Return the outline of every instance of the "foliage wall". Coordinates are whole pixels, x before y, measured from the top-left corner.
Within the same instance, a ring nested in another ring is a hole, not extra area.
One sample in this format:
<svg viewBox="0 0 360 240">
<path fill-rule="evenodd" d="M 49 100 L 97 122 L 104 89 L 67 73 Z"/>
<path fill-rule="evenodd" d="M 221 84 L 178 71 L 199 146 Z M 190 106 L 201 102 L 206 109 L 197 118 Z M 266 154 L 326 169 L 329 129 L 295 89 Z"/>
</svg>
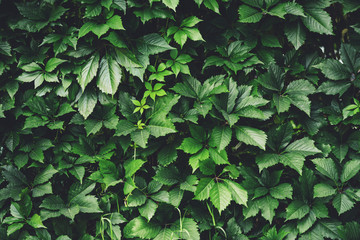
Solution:
<svg viewBox="0 0 360 240">
<path fill-rule="evenodd" d="M 360 133 L 358 127 L 360 123 L 360 53 L 360 2 L 355 0 L 119 0 L 0 0 L 0 239 L 82 240 L 101 239 L 277 239 L 360 239 Z"/>
</svg>

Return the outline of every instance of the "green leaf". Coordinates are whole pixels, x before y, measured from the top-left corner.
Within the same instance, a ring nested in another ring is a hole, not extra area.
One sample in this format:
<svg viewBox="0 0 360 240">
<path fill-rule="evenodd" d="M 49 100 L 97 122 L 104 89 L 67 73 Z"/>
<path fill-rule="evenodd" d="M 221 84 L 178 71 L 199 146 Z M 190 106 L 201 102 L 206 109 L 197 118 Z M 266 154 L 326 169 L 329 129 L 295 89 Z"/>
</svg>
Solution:
<svg viewBox="0 0 360 240">
<path fill-rule="evenodd" d="M 326 77 L 332 80 L 338 80 L 349 79 L 351 75 L 347 68 L 337 60 L 335 59 L 327 59 L 321 63 L 317 65 L 314 66 L 317 67 L 318 67 Z"/>
<path fill-rule="evenodd" d="M 231 164 L 228 161 L 227 151 L 223 150 L 219 152 L 213 148 L 209 148 L 208 150 L 210 155 L 210 157 L 215 163 L 215 164 L 219 165 L 224 164 Z"/>
<path fill-rule="evenodd" d="M 236 182 L 226 179 L 224 179 L 224 181 L 227 187 L 230 191 L 232 196 L 232 198 L 237 204 L 247 206 L 248 197 L 248 193 L 241 185 Z"/>
<path fill-rule="evenodd" d="M 335 164 L 332 159 L 328 158 L 318 158 L 312 160 L 315 165 L 317 170 L 322 174 L 335 181 L 339 180 L 338 179 L 338 172 L 336 167 Z"/>
<path fill-rule="evenodd" d="M 159 34 L 153 33 L 152 34 L 146 35 L 141 39 L 138 45 L 138 48 L 139 52 L 145 55 L 152 55 L 160 53 L 165 51 L 175 49 L 169 45 Z"/>
<path fill-rule="evenodd" d="M 210 191 L 215 184 L 215 181 L 211 178 L 201 178 L 197 186 L 195 193 L 195 195 L 194 199 L 202 201 L 208 199 L 210 196 Z"/>
<path fill-rule="evenodd" d="M 338 94 L 341 96 L 344 94 L 351 85 L 352 84 L 344 81 L 327 81 L 323 83 L 322 83 L 317 90 L 319 92 L 323 92 L 328 95 L 334 95 Z"/>
<path fill-rule="evenodd" d="M 98 78 L 97 83 L 98 88 L 103 92 L 106 93 L 113 95 L 115 94 L 120 83 L 122 76 L 122 72 L 121 68 L 117 62 L 111 57 L 107 54 L 106 56 L 102 58 L 100 62 Z"/>
<path fill-rule="evenodd" d="M 198 18 L 195 16 L 191 16 L 183 20 L 180 26 L 181 27 L 193 27 L 197 24 L 202 21 L 202 20 Z M 180 60 L 178 59 L 177 59 L 178 61 Z"/>
<path fill-rule="evenodd" d="M 175 222 L 171 227 L 172 231 L 175 234 L 171 237 L 174 238 L 179 239 L 196 240 L 200 240 L 200 234 L 199 232 L 197 223 L 191 218 L 185 218 L 185 217 L 182 219 L 180 219 Z"/>
<path fill-rule="evenodd" d="M 336 195 L 332 202 L 334 207 L 337 211 L 340 216 L 343 213 L 348 211 L 354 207 L 354 203 L 347 195 L 343 193 L 340 193 Z"/>
<path fill-rule="evenodd" d="M 287 2 L 285 6 L 285 9 L 287 13 L 293 15 L 297 16 L 306 17 L 304 13 L 303 7 L 299 4 L 295 2 Z"/>
<path fill-rule="evenodd" d="M 310 213 L 303 218 L 299 221 L 298 222 L 297 228 L 298 228 L 300 234 L 304 233 L 305 232 L 310 228 L 313 226 L 316 221 L 316 216 L 315 214 L 311 209 Z"/>
<path fill-rule="evenodd" d="M 180 45 L 181 49 L 185 43 L 186 43 L 188 35 L 184 32 L 186 31 L 180 30 L 178 30 L 174 35 L 173 37 L 176 43 L 177 43 Z"/>
<path fill-rule="evenodd" d="M 46 228 L 43 224 L 41 218 L 38 214 L 34 214 L 31 218 L 31 219 L 27 221 L 28 224 L 34 228 Z"/>
<path fill-rule="evenodd" d="M 106 24 L 112 29 L 119 30 L 125 30 L 123 26 L 121 17 L 117 15 L 114 15 L 114 16 L 107 20 Z"/>
<path fill-rule="evenodd" d="M 98 52 L 95 53 L 95 54 L 91 56 L 89 60 L 83 67 L 80 73 L 80 75 L 78 79 L 78 81 L 83 91 L 84 91 L 85 87 L 89 84 L 96 75 L 99 67 L 99 62 L 100 56 Z"/>
<path fill-rule="evenodd" d="M 144 129 L 141 130 L 139 129 L 135 131 L 130 133 L 131 137 L 132 140 L 138 145 L 143 148 L 147 148 L 146 147 L 150 133 L 148 130 Z"/>
<path fill-rule="evenodd" d="M 231 193 L 230 191 L 224 183 L 218 183 L 215 183 L 213 187 L 210 190 L 210 199 L 214 206 L 218 209 L 220 213 L 230 204 L 231 198 Z"/>
<path fill-rule="evenodd" d="M 34 180 L 34 185 L 38 185 L 46 182 L 53 177 L 54 174 L 58 172 L 50 163 L 42 172 L 37 175 L 36 176 Z"/>
<path fill-rule="evenodd" d="M 297 153 L 302 155 L 305 156 L 313 155 L 317 153 L 318 153 L 322 152 L 314 146 L 314 141 L 309 139 L 310 138 L 306 137 L 299 140 L 297 140 L 292 143 L 286 147 L 285 151 L 293 153 Z"/>
<path fill-rule="evenodd" d="M 142 206 L 138 208 L 141 216 L 146 218 L 149 222 L 151 219 L 154 215 L 158 206 L 153 200 L 149 199 L 148 199 L 145 205 Z"/>
<path fill-rule="evenodd" d="M 238 10 L 239 16 L 239 22 L 246 23 L 255 23 L 260 21 L 262 17 L 262 14 L 255 9 L 247 5 L 241 5 Z"/>
<path fill-rule="evenodd" d="M 219 14 L 220 14 L 219 10 L 219 6 L 217 2 L 217 0 L 204 0 L 204 5 L 209 9 Z"/>
<path fill-rule="evenodd" d="M 187 36 L 189 38 L 194 41 L 204 41 L 200 32 L 197 28 L 185 28 L 187 27 L 183 28 L 182 30 Z M 174 37 L 175 39 L 175 36 Z"/>
<path fill-rule="evenodd" d="M 182 150 L 187 153 L 192 154 L 194 154 L 200 150 L 204 146 L 201 143 L 196 140 L 192 138 L 188 137 L 189 138 L 185 138 L 182 143 L 178 148 L 178 149 Z"/>
<path fill-rule="evenodd" d="M 100 38 L 103 35 L 109 30 L 109 26 L 106 24 L 94 24 L 91 29 L 92 32 Z"/>
<path fill-rule="evenodd" d="M 62 63 L 67 61 L 62 59 L 56 58 L 52 58 L 50 59 L 49 59 L 45 66 L 45 71 L 50 72 L 52 72 L 55 68 L 61 64 Z"/>
<path fill-rule="evenodd" d="M 84 123 L 85 129 L 88 137 L 91 134 L 95 134 L 100 130 L 103 125 L 103 122 L 98 120 L 91 119 L 87 119 Z"/>
<path fill-rule="evenodd" d="M 86 23 L 80 28 L 79 33 L 79 38 L 83 37 L 84 36 L 90 32 L 91 30 L 92 32 L 92 30 L 96 24 L 97 23 L 92 22 L 88 22 Z"/>
<path fill-rule="evenodd" d="M 178 6 L 179 2 L 179 0 L 162 0 L 163 3 L 168 7 L 175 11 L 176 11 L 176 7 Z"/>
<path fill-rule="evenodd" d="M 218 151 L 224 150 L 226 146 L 228 146 L 231 140 L 232 136 L 232 131 L 229 127 L 225 126 L 215 126 L 217 127 L 213 128 L 209 141 L 209 144 L 214 147 L 218 147 Z"/>
<path fill-rule="evenodd" d="M 259 202 L 259 207 L 261 210 L 262 216 L 271 223 L 275 215 L 275 210 L 279 205 L 279 201 L 273 198 L 269 195 L 264 196 L 266 197 L 260 199 Z"/>
<path fill-rule="evenodd" d="M 131 238 L 138 237 L 144 239 L 152 239 L 156 237 L 160 231 L 161 230 L 160 226 L 156 225 L 152 223 L 148 223 L 143 217 L 137 217 L 133 219 L 123 228 L 124 237 L 128 239 Z"/>
<path fill-rule="evenodd" d="M 265 146 L 267 138 L 267 136 L 264 131 L 250 127 L 246 126 L 240 126 L 235 128 L 236 138 L 241 142 L 243 142 L 250 145 L 256 146 L 264 150 L 265 150 Z"/>
<path fill-rule="evenodd" d="M 297 153 L 287 153 L 280 155 L 280 161 L 283 165 L 288 166 L 295 170 L 301 175 L 302 175 L 302 169 L 305 161 L 305 157 Z"/>
<path fill-rule="evenodd" d="M 16 223 L 9 225 L 7 229 L 7 235 L 10 235 L 19 230 L 23 227 L 24 223 Z"/>
<path fill-rule="evenodd" d="M 135 159 L 133 160 L 129 160 L 124 163 L 125 173 L 125 178 L 129 178 L 133 176 L 141 167 L 141 166 L 146 162 L 140 159 Z"/>
<path fill-rule="evenodd" d="M 302 20 L 304 24 L 310 31 L 315 32 L 321 34 L 333 35 L 333 28 L 331 18 L 328 13 L 323 10 L 319 8 L 306 8 L 305 11 L 306 18 L 302 18 Z"/>
<path fill-rule="evenodd" d="M 280 162 L 280 156 L 277 154 L 261 154 L 256 156 L 256 162 L 258 165 L 260 173 L 263 169 L 273 166 Z"/>
<path fill-rule="evenodd" d="M 97 97 L 94 91 L 87 90 L 83 92 L 83 93 L 79 99 L 78 104 L 78 109 L 81 115 L 86 119 L 93 111 L 97 102 Z"/>
<path fill-rule="evenodd" d="M 336 193 L 336 189 L 335 189 L 331 186 L 325 183 L 319 183 L 314 186 L 314 198 L 319 197 L 327 197 L 335 194 Z"/>
<path fill-rule="evenodd" d="M 294 46 L 294 47 L 297 51 L 305 42 L 306 38 L 306 33 L 304 28 L 303 25 L 300 24 L 300 22 L 295 22 L 285 25 L 284 31 L 287 38 Z"/>
<path fill-rule="evenodd" d="M 344 183 L 348 181 L 356 175 L 360 170 L 360 160 L 356 160 L 351 160 L 347 162 L 346 163 L 343 168 L 343 170 L 340 179 L 342 183 Z"/>
<path fill-rule="evenodd" d="M 309 213 L 310 209 L 308 205 L 305 203 L 301 201 L 297 200 L 294 200 L 286 209 L 286 221 L 294 219 L 302 219 L 305 215 Z"/>
<path fill-rule="evenodd" d="M 283 183 L 271 188 L 270 191 L 270 195 L 275 198 L 278 199 L 285 199 L 287 198 L 292 199 L 293 187 L 288 183 Z"/>
</svg>

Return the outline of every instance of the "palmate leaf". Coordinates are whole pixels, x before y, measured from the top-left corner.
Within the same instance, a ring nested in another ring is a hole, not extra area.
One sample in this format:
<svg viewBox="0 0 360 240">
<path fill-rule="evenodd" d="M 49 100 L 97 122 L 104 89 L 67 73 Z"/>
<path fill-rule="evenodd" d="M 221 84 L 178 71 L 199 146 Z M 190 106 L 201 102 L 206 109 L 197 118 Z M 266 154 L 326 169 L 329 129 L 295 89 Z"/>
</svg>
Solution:
<svg viewBox="0 0 360 240">
<path fill-rule="evenodd" d="M 246 190 L 239 184 L 233 181 L 226 179 L 224 179 L 224 181 L 229 190 L 230 190 L 232 198 L 237 204 L 247 206 L 248 196 L 248 194 Z"/>
<path fill-rule="evenodd" d="M 211 178 L 201 178 L 199 182 L 195 192 L 195 196 L 194 199 L 202 201 L 209 198 L 210 196 L 210 191 L 215 184 L 215 181 Z"/>
<path fill-rule="evenodd" d="M 196 240 L 200 240 L 200 234 L 199 232 L 197 223 L 191 218 L 184 218 L 178 220 L 171 226 L 171 230 L 172 230 L 174 234 L 173 237 L 180 239 Z"/>
<path fill-rule="evenodd" d="M 332 80 L 340 80 L 349 79 L 351 75 L 351 74 L 347 68 L 341 63 L 338 60 L 334 59 L 326 59 L 326 60 L 319 64 L 314 67 L 318 67 L 326 77 Z"/>
<path fill-rule="evenodd" d="M 98 78 L 97 83 L 98 88 L 103 92 L 106 93 L 113 95 L 115 94 L 120 83 L 122 76 L 122 72 L 121 68 L 117 62 L 108 54 L 102 58 L 100 62 Z"/>
<path fill-rule="evenodd" d="M 329 158 L 318 158 L 312 160 L 315 165 L 317 170 L 322 174 L 335 181 L 339 180 L 338 179 L 338 171 L 336 166 L 333 160 Z"/>
<path fill-rule="evenodd" d="M 286 25 L 285 26 L 284 31 L 287 38 L 293 45 L 296 50 L 298 50 L 305 42 L 306 38 L 306 34 L 305 30 L 303 26 L 300 22 L 292 22 L 294 23 L 289 23 Z"/>
</svg>

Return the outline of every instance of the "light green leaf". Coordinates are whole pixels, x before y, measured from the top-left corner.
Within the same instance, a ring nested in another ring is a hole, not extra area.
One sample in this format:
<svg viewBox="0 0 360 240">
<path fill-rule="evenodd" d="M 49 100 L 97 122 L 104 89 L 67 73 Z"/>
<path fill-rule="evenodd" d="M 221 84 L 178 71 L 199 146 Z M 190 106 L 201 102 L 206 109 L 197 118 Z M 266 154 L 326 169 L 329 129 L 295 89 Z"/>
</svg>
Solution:
<svg viewBox="0 0 360 240">
<path fill-rule="evenodd" d="M 141 167 L 141 166 L 146 162 L 140 159 L 135 159 L 133 160 L 129 160 L 124 163 L 125 173 L 125 178 L 129 178 L 133 176 Z"/>
<path fill-rule="evenodd" d="M 178 148 L 178 149 L 182 150 L 187 153 L 192 154 L 194 154 L 200 150 L 203 146 L 201 143 L 196 140 L 192 138 L 188 137 L 189 138 L 185 138 L 182 143 Z"/>
<path fill-rule="evenodd" d="M 263 169 L 270 167 L 279 163 L 280 159 L 280 158 L 279 154 L 260 154 L 256 156 L 256 162 L 258 165 L 260 173 Z"/>
<path fill-rule="evenodd" d="M 103 92 L 106 93 L 113 95 L 115 94 L 120 83 L 122 76 L 122 71 L 120 65 L 108 54 L 102 58 L 100 62 L 98 78 L 97 83 L 98 88 Z"/>
<path fill-rule="evenodd" d="M 231 193 L 230 191 L 224 183 L 219 183 L 219 182 L 214 184 L 210 191 L 210 199 L 214 206 L 218 209 L 220 213 L 230 204 L 231 198 Z"/>
<path fill-rule="evenodd" d="M 360 160 L 356 160 L 351 160 L 347 162 L 346 163 L 343 168 L 343 170 L 340 179 L 342 183 L 344 183 L 348 181 L 352 178 L 357 174 L 359 173 L 360 169 Z"/>
<path fill-rule="evenodd" d="M 323 197 L 327 197 L 335 194 L 336 193 L 336 189 L 335 189 L 331 186 L 325 183 L 319 183 L 314 186 L 314 198 L 319 197 L 319 198 Z"/>
<path fill-rule="evenodd" d="M 211 136 L 209 140 L 209 144 L 214 147 L 217 147 L 219 152 L 220 151 L 222 150 L 230 143 L 232 136 L 232 131 L 229 127 L 225 126 L 216 126 L 212 131 Z"/>
<path fill-rule="evenodd" d="M 142 206 L 138 208 L 139 212 L 141 216 L 146 218 L 149 222 L 151 219 L 154 215 L 158 206 L 153 200 L 149 199 L 148 199 L 145 205 Z"/>
<path fill-rule="evenodd" d="M 204 2 L 203 2 L 206 7 L 211 10 L 219 14 L 220 14 L 219 10 L 219 6 L 217 2 L 217 0 L 204 0 Z"/>
<path fill-rule="evenodd" d="M 78 109 L 80 113 L 84 118 L 84 119 L 88 119 L 87 118 L 93 111 L 97 102 L 97 97 L 95 93 L 95 92 L 88 90 L 86 91 L 84 91 L 78 101 Z"/>
<path fill-rule="evenodd" d="M 325 176 L 326 176 L 332 180 L 337 181 L 338 179 L 338 173 L 337 168 L 333 160 L 329 158 L 317 158 L 312 160 L 315 165 L 317 170 L 322 174 Z"/>
<path fill-rule="evenodd" d="M 288 111 L 290 107 L 291 101 L 291 99 L 287 96 L 282 96 L 275 94 L 273 96 L 273 101 L 276 107 L 278 113 L 280 113 Z"/>
<path fill-rule="evenodd" d="M 287 198 L 292 199 L 293 187 L 288 183 L 283 183 L 271 188 L 270 189 L 270 195 L 275 198 L 278 199 L 283 199 Z"/>
<path fill-rule="evenodd" d="M 227 151 L 223 150 L 219 152 L 213 148 L 209 148 L 208 150 L 210 155 L 210 157 L 215 163 L 215 164 L 219 165 L 224 164 L 231 164 L 228 161 Z"/>
<path fill-rule="evenodd" d="M 80 28 L 79 33 L 79 38 L 83 37 L 84 36 L 90 32 L 96 24 L 97 23 L 92 22 L 88 22 L 86 23 Z"/>
<path fill-rule="evenodd" d="M 253 8 L 247 5 L 241 5 L 239 8 L 238 12 L 239 14 L 239 22 L 246 23 L 255 23 L 260 21 L 262 17 L 262 13 Z"/>
<path fill-rule="evenodd" d="M 121 17 L 117 15 L 114 15 L 114 16 L 107 20 L 106 24 L 112 29 L 119 30 L 125 30 L 123 26 Z"/>
<path fill-rule="evenodd" d="M 304 13 L 303 7 L 299 4 L 295 2 L 287 2 L 285 5 L 285 9 L 287 13 L 293 15 L 297 16 L 306 17 Z"/>
<path fill-rule="evenodd" d="M 310 209 L 308 205 L 305 203 L 301 201 L 297 200 L 294 200 L 286 209 L 286 221 L 294 219 L 302 219 L 305 215 L 309 213 Z"/>
<path fill-rule="evenodd" d="M 62 59 L 56 58 L 52 58 L 50 59 L 49 59 L 45 66 L 45 71 L 50 72 L 52 72 L 55 68 L 61 64 L 62 63 L 67 61 Z"/>
<path fill-rule="evenodd" d="M 240 126 L 235 128 L 236 138 L 240 141 L 250 145 L 256 146 L 264 150 L 265 150 L 265 146 L 267 138 L 267 136 L 264 131 L 250 127 L 246 126 Z"/>
<path fill-rule="evenodd" d="M 183 28 L 182 30 L 187 36 L 189 38 L 194 41 L 204 41 L 200 32 L 197 28 L 185 28 L 187 27 Z M 175 36 L 174 37 L 175 39 Z"/>
<path fill-rule="evenodd" d="M 195 196 L 194 199 L 202 201 L 208 199 L 210 196 L 210 189 L 215 185 L 215 181 L 211 178 L 201 178 L 198 184 L 195 192 Z"/>
<path fill-rule="evenodd" d="M 182 30 L 178 30 L 174 35 L 173 37 L 176 43 L 177 42 L 180 46 L 182 48 L 185 43 L 186 43 L 188 35 Z"/>
<path fill-rule="evenodd" d="M 138 237 L 144 239 L 152 239 L 156 237 L 160 231 L 161 229 L 159 225 L 157 225 L 147 222 L 144 218 L 139 216 L 133 219 L 125 226 L 123 230 L 124 236 L 127 239 Z"/>
<path fill-rule="evenodd" d="M 303 26 L 300 22 L 292 22 L 294 23 L 289 23 L 285 25 L 284 32 L 287 38 L 293 45 L 296 50 L 298 50 L 304 43 L 306 39 L 306 34 L 305 30 Z"/>
<path fill-rule="evenodd" d="M 297 171 L 301 176 L 302 174 L 302 169 L 305 161 L 305 157 L 297 153 L 286 153 L 280 155 L 280 161 L 283 165 L 288 166 L 293 169 Z"/>
<path fill-rule="evenodd" d="M 42 172 L 37 175 L 36 176 L 34 180 L 34 185 L 38 185 L 46 182 L 51 178 L 52 178 L 53 175 L 58 172 L 50 163 Z"/>
<path fill-rule="evenodd" d="M 144 129 L 141 130 L 139 129 L 135 131 L 130 133 L 131 139 L 138 145 L 143 148 L 147 148 L 146 147 L 150 133 L 148 130 Z"/>
<path fill-rule="evenodd" d="M 168 7 L 175 11 L 176 11 L 176 7 L 178 6 L 179 2 L 179 0 L 162 0 L 163 3 Z"/>
<path fill-rule="evenodd" d="M 197 24 L 202 21 L 202 20 L 198 18 L 195 16 L 191 16 L 183 20 L 180 26 L 181 27 L 193 27 Z M 178 61 L 180 60 L 178 59 L 177 59 Z"/>
<path fill-rule="evenodd" d="M 196 240 L 200 240 L 200 234 L 199 232 L 197 223 L 191 218 L 185 218 L 181 219 L 180 219 L 175 222 L 171 227 L 171 229 L 174 234 L 171 239 L 177 239 Z"/>
<path fill-rule="evenodd" d="M 106 24 L 94 24 L 91 29 L 92 32 L 100 38 L 103 35 L 109 30 L 109 26 Z"/>
<path fill-rule="evenodd" d="M 28 224 L 34 228 L 46 228 L 43 224 L 41 218 L 38 214 L 34 214 L 31 218 L 31 219 L 27 221 Z"/>
<path fill-rule="evenodd" d="M 267 195 L 263 198 L 259 199 L 259 208 L 261 209 L 261 213 L 263 217 L 271 223 L 275 215 L 275 210 L 279 205 L 279 201 L 275 199 L 269 195 Z"/>
<path fill-rule="evenodd" d="M 314 146 L 314 140 L 312 140 L 307 137 L 306 137 L 299 140 L 297 140 L 292 143 L 286 147 L 285 151 L 288 152 L 302 154 L 300 155 L 306 156 L 313 155 L 317 153 L 318 153 L 322 152 Z"/>
<path fill-rule="evenodd" d="M 305 11 L 306 18 L 302 18 L 302 20 L 304 24 L 310 31 L 315 32 L 321 34 L 333 35 L 333 28 L 331 18 L 328 13 L 323 10 L 319 8 L 306 8 Z"/>
<path fill-rule="evenodd" d="M 80 75 L 78 79 L 78 81 L 83 91 L 84 91 L 85 87 L 89 84 L 96 75 L 98 70 L 100 56 L 98 52 L 97 52 L 93 55 L 92 55 L 88 61 L 83 67 L 80 73 Z"/>
<path fill-rule="evenodd" d="M 230 191 L 232 196 L 232 198 L 237 204 L 247 206 L 248 197 L 248 193 L 247 192 L 241 185 L 236 182 L 226 179 L 224 179 L 224 181 L 227 187 Z"/>
<path fill-rule="evenodd" d="M 153 33 L 152 34 L 146 35 L 141 39 L 138 45 L 138 48 L 139 52 L 145 55 L 152 55 L 160 53 L 165 51 L 175 49 L 169 45 L 159 34 Z"/>
<path fill-rule="evenodd" d="M 354 202 L 344 193 L 338 193 L 335 197 L 332 202 L 334 207 L 337 211 L 340 216 L 343 213 L 348 211 L 354 207 Z"/>
</svg>

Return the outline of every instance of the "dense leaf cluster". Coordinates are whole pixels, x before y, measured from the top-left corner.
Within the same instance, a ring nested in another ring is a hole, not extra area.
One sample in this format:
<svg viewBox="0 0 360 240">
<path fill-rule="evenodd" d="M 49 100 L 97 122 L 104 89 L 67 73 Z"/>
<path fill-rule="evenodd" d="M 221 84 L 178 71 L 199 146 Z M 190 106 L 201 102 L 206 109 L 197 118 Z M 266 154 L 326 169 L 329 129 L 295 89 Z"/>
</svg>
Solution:
<svg viewBox="0 0 360 240">
<path fill-rule="evenodd" d="M 360 2 L 355 0 L 57 0 L 0 0 L 0 239 L 32 240 L 103 239 L 153 239 L 160 240 L 183 239 L 262 239 L 266 240 L 321 239 L 360 239 L 360 27 Z"/>
</svg>

